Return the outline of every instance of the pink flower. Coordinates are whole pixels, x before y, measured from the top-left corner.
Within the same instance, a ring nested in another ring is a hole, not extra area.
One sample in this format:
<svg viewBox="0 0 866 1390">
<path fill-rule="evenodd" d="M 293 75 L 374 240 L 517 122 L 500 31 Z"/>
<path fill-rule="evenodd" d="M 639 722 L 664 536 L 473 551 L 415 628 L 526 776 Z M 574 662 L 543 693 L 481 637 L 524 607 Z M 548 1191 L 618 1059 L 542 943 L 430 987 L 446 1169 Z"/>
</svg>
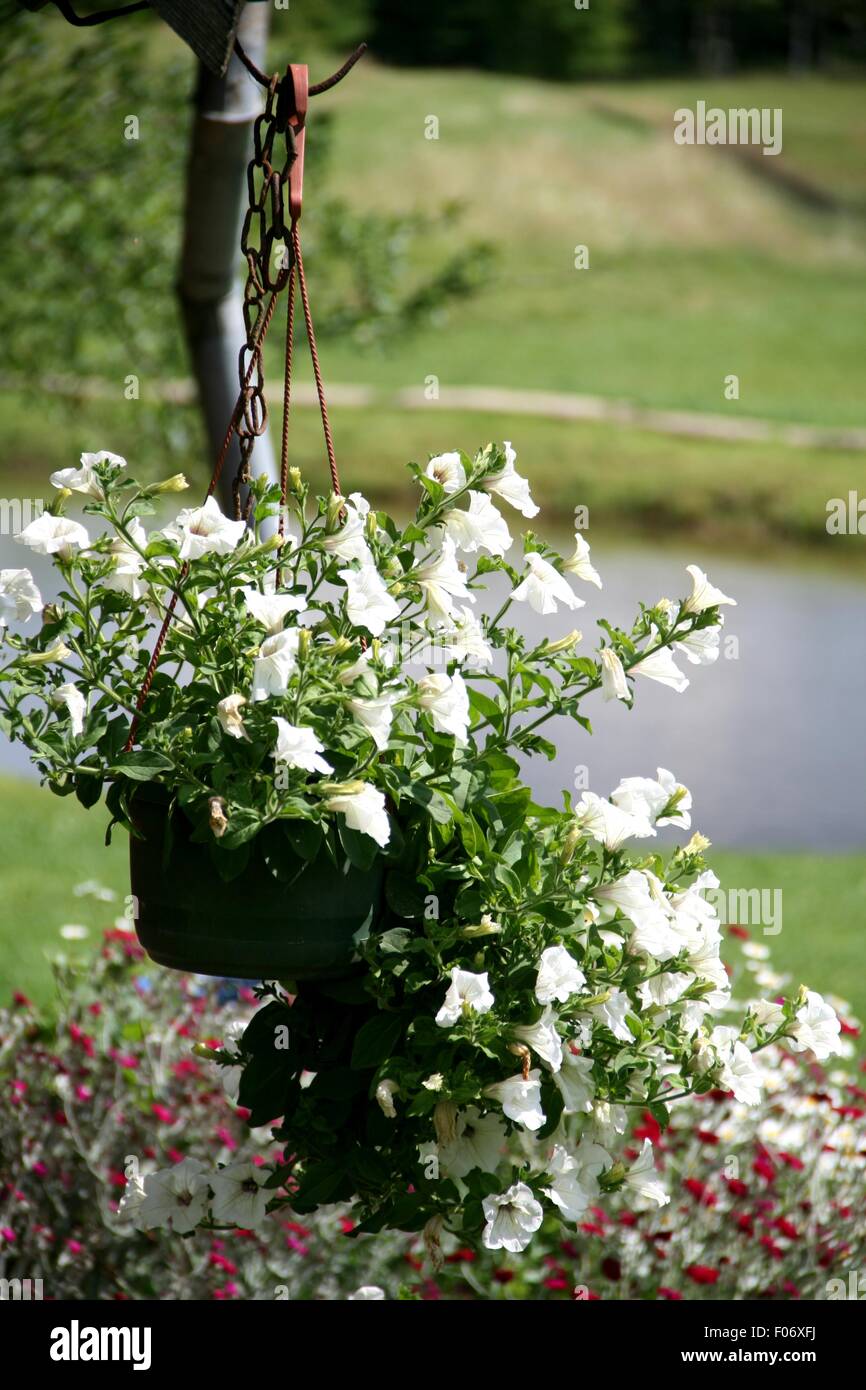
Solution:
<svg viewBox="0 0 866 1390">
<path fill-rule="evenodd" d="M 151 1105 L 151 1110 L 154 1116 L 162 1123 L 168 1125 L 172 1124 L 174 1120 L 173 1112 L 167 1107 L 159 1103 L 155 1102 Z"/>
</svg>

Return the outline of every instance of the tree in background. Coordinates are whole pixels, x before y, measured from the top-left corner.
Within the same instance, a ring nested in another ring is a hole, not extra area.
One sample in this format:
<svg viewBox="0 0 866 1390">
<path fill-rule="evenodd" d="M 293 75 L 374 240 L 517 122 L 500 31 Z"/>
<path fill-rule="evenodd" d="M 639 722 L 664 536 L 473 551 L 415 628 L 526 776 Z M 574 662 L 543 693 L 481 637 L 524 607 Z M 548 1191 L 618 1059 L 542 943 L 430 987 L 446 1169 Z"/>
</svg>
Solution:
<svg viewBox="0 0 866 1390">
<path fill-rule="evenodd" d="M 193 447 L 194 415 L 160 403 L 152 383 L 186 376 L 188 369 L 175 294 L 194 65 L 177 43 L 170 58 L 155 40 L 157 20 L 141 16 L 103 26 L 96 42 L 44 13 L 18 15 L 3 26 L 6 48 L 0 76 L 0 242 L 4 245 L 0 318 L 4 372 L 20 381 L 73 373 L 114 383 L 121 401 L 127 376 L 139 378 L 147 408 L 139 411 L 140 453 L 177 454 Z M 368 346 L 405 331 L 467 296 L 486 275 L 491 250 L 481 242 L 455 244 L 456 205 L 399 215 L 357 214 L 326 187 L 305 209 L 306 254 L 319 268 L 316 279 L 317 327 L 321 335 L 349 333 Z M 327 157 L 329 117 L 317 113 L 317 183 Z M 276 29 L 273 51 L 300 50 L 288 25 Z"/>
</svg>

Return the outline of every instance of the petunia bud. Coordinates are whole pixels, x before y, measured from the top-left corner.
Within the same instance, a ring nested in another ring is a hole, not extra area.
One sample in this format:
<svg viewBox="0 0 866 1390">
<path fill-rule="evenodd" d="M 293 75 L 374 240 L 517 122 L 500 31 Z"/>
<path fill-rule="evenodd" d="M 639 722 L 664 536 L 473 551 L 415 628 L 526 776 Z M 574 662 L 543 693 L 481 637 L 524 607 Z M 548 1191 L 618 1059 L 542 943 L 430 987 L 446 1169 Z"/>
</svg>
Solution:
<svg viewBox="0 0 866 1390">
<path fill-rule="evenodd" d="M 565 866 L 570 862 L 572 858 L 581 833 L 578 825 L 572 825 L 566 835 L 560 855 L 560 865 Z"/>
<path fill-rule="evenodd" d="M 439 1102 L 434 1108 L 433 1115 L 434 1128 L 436 1133 L 437 1143 L 441 1146 L 445 1146 L 453 1142 L 456 1138 L 456 1122 L 459 1108 L 452 1102 L 447 1100 Z"/>
<path fill-rule="evenodd" d="M 189 488 L 189 484 L 184 474 L 178 473 L 161 482 L 157 483 L 146 489 L 147 493 L 152 494 L 177 493 L 185 490 Z"/>
<path fill-rule="evenodd" d="M 223 798 L 215 796 L 209 799 L 209 825 L 216 839 L 222 838 L 228 828 L 229 822 L 226 813 L 226 804 Z"/>
<path fill-rule="evenodd" d="M 308 657 L 311 641 L 311 631 L 306 628 L 301 628 L 299 632 L 297 653 L 299 662 L 303 662 Z"/>
<path fill-rule="evenodd" d="M 299 494 L 302 488 L 302 477 L 300 469 L 296 467 L 291 467 L 288 471 L 288 481 L 290 490 L 295 494 Z"/>
<path fill-rule="evenodd" d="M 705 836 L 699 832 L 695 832 L 688 843 L 684 847 L 684 854 L 698 854 L 709 848 L 712 842 Z"/>
<path fill-rule="evenodd" d="M 332 492 L 328 500 L 326 514 L 326 530 L 330 533 L 336 532 L 340 528 L 341 520 L 345 506 L 344 498 L 340 494 Z"/>
<path fill-rule="evenodd" d="M 51 514 L 57 516 L 62 514 L 65 503 L 72 495 L 72 491 L 64 487 L 59 488 L 46 509 Z"/>
<path fill-rule="evenodd" d="M 341 782 L 322 781 L 309 788 L 321 795 L 329 797 L 358 795 L 368 783 L 358 779 Z"/>
<path fill-rule="evenodd" d="M 563 652 L 576 645 L 582 640 L 583 635 L 580 630 L 574 629 L 564 637 L 552 643 L 546 644 L 542 650 L 542 655 L 548 656 Z"/>
<path fill-rule="evenodd" d="M 61 641 L 57 641 L 43 652 L 35 651 L 27 652 L 20 657 L 20 664 L 27 666 L 35 666 L 64 661 L 72 654 L 69 648 Z"/>
<path fill-rule="evenodd" d="M 479 923 L 467 925 L 461 929 L 461 936 L 467 939 L 471 939 L 488 935 L 502 933 L 502 926 L 494 921 L 489 914 L 483 914 Z"/>
<path fill-rule="evenodd" d="M 443 1266 L 444 1258 L 441 1246 L 441 1234 L 444 1218 L 440 1215 L 435 1215 L 428 1220 L 423 1230 L 423 1237 L 425 1248 L 430 1258 L 434 1271 L 438 1272 Z"/>
</svg>

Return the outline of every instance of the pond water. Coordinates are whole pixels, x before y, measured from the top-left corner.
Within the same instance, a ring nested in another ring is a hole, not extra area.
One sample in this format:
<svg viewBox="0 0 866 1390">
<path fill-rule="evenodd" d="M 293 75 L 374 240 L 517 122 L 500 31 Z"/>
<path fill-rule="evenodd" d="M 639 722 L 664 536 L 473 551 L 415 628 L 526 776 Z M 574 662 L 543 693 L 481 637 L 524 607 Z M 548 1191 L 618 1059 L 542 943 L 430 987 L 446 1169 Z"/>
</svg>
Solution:
<svg viewBox="0 0 866 1390">
<path fill-rule="evenodd" d="M 663 595 L 676 599 L 691 590 L 685 563 L 699 562 L 717 585 L 739 602 L 726 610 L 725 637 L 736 637 L 736 652 L 705 668 L 678 662 L 692 683 L 682 695 L 649 680 L 639 680 L 634 710 L 590 696 L 582 711 L 593 720 L 593 737 L 566 720 L 551 721 L 544 731 L 559 749 L 554 763 L 538 760 L 530 778 L 537 799 L 561 806 L 561 789 L 575 790 L 575 768 L 584 767 L 590 789 L 607 795 L 623 776 L 654 776 L 657 765 L 670 769 L 694 794 L 693 825 L 721 847 L 839 850 L 866 848 L 866 646 L 863 642 L 866 584 L 857 577 L 814 567 L 781 567 L 735 559 L 639 548 L 613 549 L 598 541 L 591 555 L 605 582 L 602 593 L 586 583 L 574 585 L 587 606 L 542 619 L 520 604 L 515 620 L 529 636 L 557 638 L 579 625 L 587 652 L 596 641 L 598 616 L 629 628 L 641 600 L 651 604 Z M 29 557 L 7 537 L 0 538 L 0 567 L 29 564 L 45 594 L 51 592 L 52 571 L 42 557 Z M 0 739 L 0 771 L 29 773 L 25 751 Z"/>
</svg>

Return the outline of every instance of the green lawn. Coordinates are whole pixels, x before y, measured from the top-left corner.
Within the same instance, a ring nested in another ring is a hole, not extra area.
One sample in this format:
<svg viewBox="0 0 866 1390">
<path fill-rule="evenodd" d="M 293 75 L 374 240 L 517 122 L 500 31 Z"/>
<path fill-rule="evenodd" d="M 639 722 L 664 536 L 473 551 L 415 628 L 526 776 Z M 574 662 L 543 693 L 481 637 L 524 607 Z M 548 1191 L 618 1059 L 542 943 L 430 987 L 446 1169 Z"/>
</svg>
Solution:
<svg viewBox="0 0 866 1390">
<path fill-rule="evenodd" d="M 6 850 L 0 875 L 0 1000 L 17 988 L 42 1001 L 50 1000 L 52 987 L 46 952 L 87 950 L 121 910 L 123 897 L 128 891 L 125 836 L 118 834 L 110 850 L 102 848 L 105 814 L 99 808 L 87 814 L 73 799 L 59 799 L 33 784 L 0 777 L 0 798 Z M 861 967 L 861 935 L 866 914 L 866 854 L 835 857 L 778 854 L 752 855 L 713 852 L 712 861 L 724 885 L 781 887 L 783 894 L 783 927 L 778 937 L 762 938 L 771 945 L 775 967 L 791 975 L 794 988 L 802 981 L 822 991 L 834 992 L 850 1000 L 859 1014 L 866 1017 L 866 984 Z M 106 905 L 90 897 L 75 897 L 72 888 L 91 878 L 116 891 L 117 901 Z M 61 940 L 58 929 L 67 922 L 87 926 L 92 934 L 85 944 Z"/>
<path fill-rule="evenodd" d="M 326 381 L 368 383 L 386 393 L 438 376 L 445 400 L 449 385 L 547 389 L 628 399 L 642 406 L 838 426 L 863 424 L 862 364 L 866 359 L 866 109 L 863 81 L 753 76 L 725 81 L 552 84 L 484 72 L 383 69 L 368 58 L 323 101 L 333 118 L 325 184 L 359 209 L 438 210 L 451 199 L 465 208 L 457 237 L 484 237 L 498 248 L 493 279 L 482 292 L 444 317 L 380 349 L 328 338 L 320 345 Z M 522 415 L 448 413 L 444 404 L 409 413 L 384 404 L 367 410 L 336 407 L 332 415 L 344 482 L 390 502 L 407 498 L 402 463 L 449 447 L 511 437 L 542 501 L 568 516 L 577 501 L 591 505 L 594 529 L 678 532 L 733 548 L 827 542 L 825 503 L 862 483 L 862 454 L 666 437 L 612 424 L 574 424 Z M 83 402 L 73 410 L 0 392 L 0 493 L 36 496 L 49 469 L 71 464 L 82 449 L 110 447 L 125 454 L 143 477 L 166 472 L 161 448 L 143 457 L 140 422 L 149 407 L 147 382 L 140 402 Z M 672 111 L 701 97 L 720 106 L 768 104 L 784 109 L 784 149 L 777 159 L 743 160 L 722 147 L 680 148 L 672 140 Z M 325 481 L 315 411 L 300 409 L 292 427 L 292 460 Z M 763 169 L 770 165 L 839 199 L 836 210 L 809 209 Z M 316 112 L 308 139 L 307 197 L 317 197 Z M 275 345 L 267 371 L 276 422 L 279 372 Z M 314 239 L 306 249 L 314 308 L 319 267 Z M 573 269 L 575 245 L 589 246 L 590 269 Z M 740 400 L 724 400 L 724 379 L 739 376 Z M 834 559 L 863 547 L 833 538 Z M 178 47 L 167 32 L 153 28 L 161 52 Z M 431 114 L 440 118 L 439 139 L 423 138 Z M 310 55 L 313 72 L 327 71 L 333 59 Z M 173 458 L 170 465 L 196 473 L 194 460 Z M 193 441 L 198 421 L 178 410 Z"/>
<path fill-rule="evenodd" d="M 332 96 L 335 130 L 331 177 L 354 205 L 402 208 L 458 199 L 465 207 L 465 228 L 492 240 L 499 248 L 498 272 L 491 286 L 446 323 L 433 325 L 377 360 L 349 345 L 328 345 L 327 366 L 338 379 L 420 385 L 430 373 L 447 383 L 525 386 L 626 397 L 642 404 L 838 424 L 862 422 L 859 364 L 866 353 L 863 215 L 866 210 L 866 107 L 863 82 L 753 77 L 712 84 L 553 84 L 472 72 L 393 70 L 365 64 Z M 787 115 L 782 154 L 751 167 L 722 147 L 686 148 L 673 144 L 673 110 L 699 96 L 723 106 L 778 104 Z M 840 195 L 841 210 L 810 209 L 777 183 L 778 169 Z M 730 372 L 740 377 L 740 401 L 725 401 L 722 382 Z M 310 197 L 315 189 L 315 124 L 308 138 Z M 574 247 L 589 246 L 590 269 L 574 270 Z M 439 139 L 424 139 L 425 119 L 439 116 Z"/>
<path fill-rule="evenodd" d="M 492 439 L 512 439 L 549 527 L 554 518 L 566 525 L 577 504 L 588 505 L 594 537 L 630 535 L 675 538 L 732 551 L 782 554 L 793 545 L 808 545 L 827 558 L 861 568 L 866 561 L 860 536 L 827 536 L 827 499 L 847 496 L 863 475 L 859 455 L 839 450 L 793 449 L 781 443 L 737 443 L 666 436 L 611 424 L 541 419 L 520 414 L 455 411 L 433 403 L 424 409 L 405 411 L 386 407 L 333 409 L 331 417 L 345 491 L 359 489 L 380 505 L 405 515 L 415 504 L 416 490 L 404 465 L 458 446 L 470 451 Z M 49 472 L 75 462 L 81 450 L 104 446 L 126 455 L 139 478 L 156 480 L 168 471 L 158 460 L 139 460 L 137 420 L 127 405 L 90 402 L 64 421 L 55 401 L 35 417 L 26 402 L 0 393 L 0 417 L 6 421 L 6 454 L 0 461 L 0 496 L 49 498 Z M 291 456 L 318 491 L 328 486 L 320 419 L 315 408 L 292 407 Z M 205 462 L 187 468 L 194 489 L 203 494 L 207 481 Z M 199 424 L 191 409 L 185 413 L 193 437 Z M 272 414 L 277 431 L 281 413 L 277 405 Z"/>
</svg>

